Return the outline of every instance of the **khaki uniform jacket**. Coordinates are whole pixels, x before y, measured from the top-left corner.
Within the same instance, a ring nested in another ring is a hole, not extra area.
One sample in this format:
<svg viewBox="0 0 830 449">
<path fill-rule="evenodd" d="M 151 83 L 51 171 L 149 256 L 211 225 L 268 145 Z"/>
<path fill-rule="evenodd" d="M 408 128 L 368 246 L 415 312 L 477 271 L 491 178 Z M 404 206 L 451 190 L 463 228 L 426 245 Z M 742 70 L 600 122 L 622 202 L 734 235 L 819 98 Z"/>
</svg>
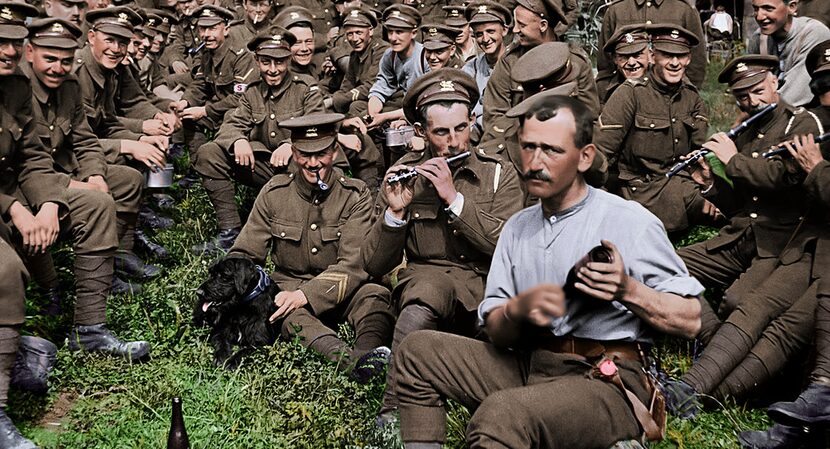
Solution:
<svg viewBox="0 0 830 449">
<path fill-rule="evenodd" d="M 59 205 L 64 213 L 68 210 L 68 205 L 64 199 L 63 190 L 68 186 L 69 178 L 54 171 L 52 157 L 38 137 L 32 109 L 32 93 L 28 78 L 19 70 L 14 74 L 0 77 L 0 216 L 4 221 L 9 219 L 8 213 L 11 206 L 22 195 L 35 212 L 43 203 L 52 202 Z"/>
<path fill-rule="evenodd" d="M 693 48 L 691 53 L 692 59 L 687 69 L 687 76 L 694 85 L 701 89 L 705 78 L 707 59 L 704 35 L 699 13 L 684 0 L 617 0 L 605 12 L 601 31 L 599 37 L 598 48 L 602 49 L 607 41 L 619 27 L 631 24 L 642 24 L 673 23 L 681 26 L 692 32 L 699 38 L 700 44 Z M 599 51 L 597 57 L 598 79 L 606 76 L 616 70 L 612 55 Z"/>
<path fill-rule="evenodd" d="M 486 277 L 500 232 L 508 218 L 522 208 L 522 193 L 517 175 L 509 163 L 477 150 L 453 173 L 455 189 L 465 197 L 461 216 L 451 217 L 429 181 L 420 176 L 415 179 L 413 198 L 408 208 L 407 225 L 398 228 L 387 226 L 384 215 L 387 207 L 383 194 L 378 194 L 375 205 L 375 221 L 370 233 L 363 242 L 362 256 L 365 269 L 372 276 L 380 277 L 399 265 L 406 254 L 407 267 L 398 274 L 399 285 L 407 282 L 412 275 L 419 271 L 434 269 L 453 272 L 459 299 L 468 310 L 474 310 L 483 298 L 474 296 L 467 284 Z M 408 153 L 397 162 L 411 167 L 420 164 L 433 157 L 429 151 L 418 153 Z"/>
<path fill-rule="evenodd" d="M 362 181 L 345 177 L 341 170 L 335 168 L 327 181 L 331 187 L 327 194 L 323 195 L 303 179 L 293 174 L 277 174 L 262 188 L 249 217 L 229 254 L 243 254 L 259 264 L 264 264 L 269 251 L 276 270 L 271 276 L 282 290 L 302 290 L 317 316 L 347 301 L 368 278 L 361 265 L 360 246 L 371 226 L 372 199 L 369 190 Z"/>
<path fill-rule="evenodd" d="M 800 232 L 793 238 L 794 231 L 807 212 L 810 200 L 806 194 L 797 170 L 790 173 L 784 160 L 780 158 L 766 159 L 760 156 L 763 152 L 796 135 L 816 134 L 820 126 L 816 116 L 802 108 L 795 108 L 781 100 L 777 107 L 766 120 L 758 123 L 736 138 L 735 143 L 740 152 L 731 158 L 725 169 L 726 174 L 734 184 L 734 189 L 717 176 L 713 187 L 703 195 L 715 204 L 730 220 L 730 224 L 721 229 L 718 235 L 705 243 L 707 250 L 714 251 L 729 245 L 741 238 L 748 229 L 752 228 L 759 257 L 780 257 L 784 265 L 801 259 L 806 243 L 816 238 L 814 232 Z"/>
<path fill-rule="evenodd" d="M 830 24 L 830 3 L 825 0 L 799 0 L 798 5 L 798 16 L 805 16 L 814 18 L 821 21 L 826 24 Z"/>
<path fill-rule="evenodd" d="M 506 49 L 504 54 L 494 68 L 484 93 L 483 103 L 484 107 L 483 135 L 479 142 L 487 142 L 492 139 L 503 138 L 510 130 L 518 125 L 518 120 L 506 117 L 506 112 L 521 102 L 524 96 L 521 85 L 512 80 L 510 73 L 513 66 L 526 50 L 514 42 Z M 583 50 L 571 44 L 571 74 L 564 80 L 563 84 L 576 80 L 578 85 L 576 98 L 586 104 L 596 116 L 600 114 L 600 108 L 595 81 L 590 60 Z"/>
<path fill-rule="evenodd" d="M 332 95 L 332 106 L 335 111 L 342 112 L 347 112 L 351 103 L 358 101 L 368 101 L 369 90 L 376 79 L 381 58 L 385 50 L 389 48 L 389 44 L 376 36 L 375 35 L 361 54 L 354 51 L 350 54 L 349 65 L 339 90 Z"/>
<path fill-rule="evenodd" d="M 171 44 L 166 48 L 165 53 L 169 52 L 169 63 L 171 66 L 173 62 L 178 61 L 185 62 L 189 67 L 193 67 L 200 57 L 204 52 L 204 48 L 198 54 L 190 54 L 190 50 L 198 47 L 201 43 L 198 32 L 198 28 L 196 25 L 196 19 L 191 17 L 180 17 L 180 22 L 176 25 L 174 34 Z"/>
<path fill-rule="evenodd" d="M 272 7 L 270 14 L 255 26 L 244 11 L 244 8 L 242 8 L 243 19 L 232 21 L 229 25 L 229 33 L 225 42 L 230 44 L 231 48 L 239 48 L 237 49 L 247 48 L 247 44 L 260 32 L 270 26 L 275 16 L 274 12 L 275 8 Z"/>
<path fill-rule="evenodd" d="M 201 59 L 201 65 L 196 71 L 193 81 L 187 89 L 182 99 L 187 101 L 189 106 L 206 106 L 207 118 L 216 128 L 221 123 L 225 112 L 236 107 L 240 97 L 249 83 L 260 78 L 252 53 L 245 48 L 237 49 L 231 47 L 226 40 L 219 48 L 214 51 L 203 52 Z"/>
<path fill-rule="evenodd" d="M 106 177 L 107 167 L 103 149 L 89 125 L 81 96 L 80 84 L 74 75 L 69 75 L 57 89 L 49 89 L 32 73 L 29 63 L 22 63 L 21 68 L 29 77 L 33 94 L 33 112 L 38 136 L 51 154 L 55 165 L 61 172 L 72 175 L 83 182 L 95 175 Z"/>
<path fill-rule="evenodd" d="M 89 125 L 98 138 L 106 153 L 108 162 L 113 163 L 120 152 L 120 139 L 137 140 L 141 135 L 129 130 L 119 121 L 117 103 L 119 98 L 129 98 L 130 91 L 125 95 L 119 93 L 121 81 L 127 78 L 129 69 L 124 66 L 120 66 L 115 70 L 106 70 L 95 61 L 91 53 L 89 45 L 76 53 L 76 59 L 73 71 L 81 87 L 83 102 Z"/>
<path fill-rule="evenodd" d="M 271 89 L 265 82 L 258 80 L 251 84 L 241 98 L 239 104 L 225 119 L 214 141 L 225 151 L 232 152 L 234 142 L 241 139 L 248 140 L 255 151 L 273 152 L 282 143 L 290 139 L 290 131 L 279 127 L 278 122 L 310 114 L 324 112 L 323 100 L 315 81 L 309 77 L 292 74 L 289 70 L 279 86 Z"/>
</svg>

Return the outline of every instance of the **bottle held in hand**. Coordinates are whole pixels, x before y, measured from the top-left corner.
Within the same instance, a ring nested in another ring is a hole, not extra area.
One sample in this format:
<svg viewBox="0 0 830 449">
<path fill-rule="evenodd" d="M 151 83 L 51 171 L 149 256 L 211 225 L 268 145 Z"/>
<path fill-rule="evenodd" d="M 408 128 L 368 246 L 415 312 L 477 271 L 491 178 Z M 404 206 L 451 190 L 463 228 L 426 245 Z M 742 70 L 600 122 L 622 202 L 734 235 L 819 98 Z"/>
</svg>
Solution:
<svg viewBox="0 0 830 449">
<path fill-rule="evenodd" d="M 575 285 L 579 280 L 576 273 L 590 262 L 607 263 L 613 263 L 613 254 L 611 250 L 601 245 L 598 245 L 590 250 L 587 254 L 578 260 L 569 272 L 565 282 L 564 290 L 568 299 L 581 299 L 583 298 L 594 299 L 576 289 Z"/>
<path fill-rule="evenodd" d="M 189 449 L 189 439 L 185 427 L 182 411 L 182 399 L 177 397 L 172 399 L 172 410 L 171 425 L 167 445 L 167 449 Z"/>
</svg>

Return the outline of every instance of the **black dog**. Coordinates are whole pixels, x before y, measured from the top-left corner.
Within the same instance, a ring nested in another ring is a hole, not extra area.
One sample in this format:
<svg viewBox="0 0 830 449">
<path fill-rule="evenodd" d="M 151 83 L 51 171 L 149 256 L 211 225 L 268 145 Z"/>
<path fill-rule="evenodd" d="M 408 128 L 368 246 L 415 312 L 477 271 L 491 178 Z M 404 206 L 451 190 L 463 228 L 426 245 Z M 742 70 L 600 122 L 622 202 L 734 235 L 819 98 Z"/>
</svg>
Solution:
<svg viewBox="0 0 830 449">
<path fill-rule="evenodd" d="M 193 317 L 194 326 L 211 326 L 210 341 L 214 349 L 214 365 L 233 369 L 238 366 L 242 356 L 248 353 L 253 347 L 273 344 L 279 336 L 280 328 L 278 323 L 269 323 L 269 317 L 278 309 L 272 300 L 280 290 L 270 279 L 265 271 L 247 258 L 229 257 L 217 262 L 209 268 L 210 277 L 198 288 Z M 233 354 L 233 345 L 238 345 L 241 349 Z"/>
</svg>

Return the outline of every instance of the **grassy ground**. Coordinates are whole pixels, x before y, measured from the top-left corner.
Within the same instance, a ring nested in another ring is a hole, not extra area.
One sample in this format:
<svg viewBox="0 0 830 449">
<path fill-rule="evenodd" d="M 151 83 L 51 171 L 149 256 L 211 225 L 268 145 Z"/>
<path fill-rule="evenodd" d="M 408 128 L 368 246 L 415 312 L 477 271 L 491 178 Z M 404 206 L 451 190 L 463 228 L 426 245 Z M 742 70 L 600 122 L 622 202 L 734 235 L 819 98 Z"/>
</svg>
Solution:
<svg viewBox="0 0 830 449">
<path fill-rule="evenodd" d="M 109 325 L 121 338 L 150 340 L 154 345 L 152 361 L 132 367 L 122 361 L 96 356 L 74 355 L 62 348 L 48 397 L 38 397 L 13 392 L 10 408 L 13 417 L 25 434 L 44 448 L 163 448 L 170 421 L 170 398 L 183 396 L 185 418 L 192 448 L 308 448 L 397 447 L 393 433 L 379 434 L 371 427 L 382 392 L 382 380 L 364 387 L 348 380 L 335 366 L 296 344 L 282 343 L 260 350 L 235 373 L 213 368 L 205 331 L 189 326 L 195 288 L 205 276 L 209 260 L 190 256 L 187 248 L 215 233 L 215 223 L 203 192 L 198 189 L 190 193 L 181 193 L 183 200 L 174 213 L 178 225 L 155 236 L 174 254 L 162 277 L 146 285 L 143 295 L 114 297 L 109 304 Z M 764 413 L 732 404 L 703 414 L 692 423 L 670 419 L 667 439 L 652 448 L 737 448 L 736 433 L 742 430 L 761 428 L 768 424 Z M 710 82 L 702 94 L 712 113 L 712 126 L 720 131 L 728 128 L 734 114 L 734 104 L 719 86 Z M 671 340 L 660 345 L 665 367 L 673 374 L 682 373 L 689 365 L 690 343 Z M 449 447 L 463 448 L 463 432 L 469 414 L 458 406 L 451 405 Z M 23 329 L 28 333 L 44 336 L 61 335 L 67 323 L 55 323 L 32 315 Z M 680 245 L 706 238 L 713 230 L 695 229 Z M 59 266 L 71 267 L 71 251 L 65 248 L 56 252 Z M 64 267 L 61 271 L 64 289 L 72 291 L 71 275 Z M 40 298 L 30 295 L 29 314 L 34 315 Z M 720 65 L 713 65 L 710 71 L 716 75 Z M 350 330 L 340 329 L 347 338 Z"/>
</svg>

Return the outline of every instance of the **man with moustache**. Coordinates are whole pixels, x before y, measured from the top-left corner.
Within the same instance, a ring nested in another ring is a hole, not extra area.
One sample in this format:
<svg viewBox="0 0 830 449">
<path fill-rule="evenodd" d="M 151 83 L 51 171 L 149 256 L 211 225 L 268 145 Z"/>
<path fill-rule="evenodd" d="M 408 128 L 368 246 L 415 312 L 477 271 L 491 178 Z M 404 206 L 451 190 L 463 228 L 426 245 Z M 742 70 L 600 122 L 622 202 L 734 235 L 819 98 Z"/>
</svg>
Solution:
<svg viewBox="0 0 830 449">
<path fill-rule="evenodd" d="M 387 37 L 390 47 L 384 52 L 380 62 L 377 78 L 369 91 L 368 114 L 371 118 L 368 128 L 376 128 L 387 122 L 404 118 L 400 109 L 400 100 L 415 80 L 416 67 L 422 57 L 423 47 L 421 43 L 415 40 L 418 28 L 421 22 L 421 14 L 411 6 L 395 4 L 385 9 L 383 13 L 383 24 L 387 31 Z"/>
<path fill-rule="evenodd" d="M 209 242 L 194 246 L 193 253 L 200 254 L 230 249 L 243 226 L 235 201 L 234 180 L 259 188 L 276 174 L 284 172 L 292 153 L 289 130 L 280 127 L 278 122 L 324 112 L 323 101 L 314 79 L 304 75 L 294 75 L 289 68 L 291 52 L 290 48 L 296 39 L 293 34 L 281 28 L 272 26 L 250 41 L 247 48 L 254 54 L 261 79 L 251 83 L 241 97 L 238 107 L 228 114 L 214 140 L 199 148 L 193 161 L 194 170 L 202 176 L 202 184 L 216 212 L 219 232 L 216 238 Z"/>
<path fill-rule="evenodd" d="M 257 79 L 257 70 L 252 53 L 245 48 L 234 48 L 226 39 L 228 31 L 227 24 L 233 17 L 233 13 L 226 9 L 211 5 L 204 5 L 194 11 L 200 36 L 205 45 L 198 72 L 194 76 L 193 82 L 188 86 L 181 100 L 170 104 L 170 108 L 180 114 L 183 121 L 184 137 L 192 160 L 196 160 L 196 151 L 208 141 L 206 133 L 218 131 L 226 112 L 235 108 L 249 83 Z M 183 186 L 191 184 L 199 178 L 190 172 Z"/>
<path fill-rule="evenodd" d="M 699 44 L 695 35 L 689 31 L 671 24 L 646 25 L 647 37 L 653 47 L 653 67 L 643 78 L 630 78 L 613 92 L 600 115 L 594 138 L 594 145 L 607 157 L 610 170 L 618 169 L 620 186 L 618 194 L 627 199 L 637 201 L 658 217 L 670 234 L 681 232 L 695 224 L 711 223 L 717 214 L 716 208 L 700 194 L 699 188 L 686 173 L 667 178 L 665 174 L 681 157 L 697 149 L 707 140 L 708 112 L 695 87 L 684 78 L 687 68 L 691 61 L 691 49 Z"/>
<path fill-rule="evenodd" d="M 47 17 L 62 19 L 69 21 L 79 28 L 83 26 L 87 9 L 87 4 L 86 0 L 44 0 L 43 7 Z"/>
<path fill-rule="evenodd" d="M 483 129 L 483 98 L 485 89 L 496 64 L 504 53 L 505 47 L 504 38 L 507 36 L 512 18 L 511 13 L 508 9 L 497 3 L 485 0 L 486 1 L 474 2 L 467 6 L 464 11 L 464 17 L 469 23 L 475 41 L 482 53 L 466 63 L 463 70 L 474 78 L 479 89 L 479 100 L 474 109 L 476 116 L 476 131 L 472 138 L 474 142 L 479 142 Z"/>
<path fill-rule="evenodd" d="M 478 90 L 473 79 L 460 70 L 445 68 L 427 73 L 414 83 L 404 99 L 404 115 L 426 142 L 425 151 L 406 154 L 388 171 L 375 204 L 375 222 L 361 249 L 365 269 L 371 276 L 380 277 L 390 272 L 406 258 L 406 267 L 397 273 L 398 282 L 392 297 L 400 311 L 393 339 L 393 352 L 407 334 L 420 329 L 443 329 L 470 336 L 476 335 L 474 311 L 483 295 L 484 281 L 496 242 L 504 222 L 521 207 L 521 190 L 516 172 L 498 157 L 492 157 L 471 147 L 468 141 L 473 120 L 472 109 L 477 102 Z M 395 371 L 390 371 L 379 420 L 386 421 L 397 406 Z M 399 183 L 389 183 L 389 176 L 415 167 L 418 176 Z M 470 150 L 471 156 L 450 165 L 445 159 Z"/>
<path fill-rule="evenodd" d="M 614 62 L 616 69 L 600 78 L 598 77 L 596 81 L 600 102 L 604 105 L 616 88 L 630 78 L 641 78 L 645 76 L 652 61 L 652 54 L 649 36 L 645 29 L 646 24 L 632 24 L 620 28 L 607 42 L 603 51 L 614 54 Z"/>
<path fill-rule="evenodd" d="M 389 48 L 389 44 L 374 32 L 378 24 L 375 14 L 367 9 L 359 8 L 352 8 L 345 11 L 342 26 L 347 41 L 352 49 L 349 59 L 349 65 L 339 90 L 325 100 L 327 107 L 332 107 L 335 111 L 345 113 L 351 117 L 361 117 L 367 114 L 368 108 L 369 91 L 376 79 L 383 54 Z"/>
<path fill-rule="evenodd" d="M 483 299 L 477 309 L 478 322 L 489 338 L 487 342 L 431 330 L 411 333 L 396 350 L 392 371 L 398 378 L 402 440 L 408 449 L 440 449 L 446 438 L 446 399 L 456 400 L 473 413 L 465 433 L 468 447 L 508 447 L 607 448 L 624 439 L 627 447 L 641 447 L 636 441 L 661 439 L 661 430 L 647 409 L 655 394 L 643 372 L 648 363 L 645 355 L 658 333 L 689 337 L 700 327 L 698 299 L 704 288 L 689 275 L 657 219 L 637 204 L 587 185 L 582 175 L 591 167 L 596 148 L 590 143 L 594 116 L 581 101 L 563 96 L 549 96 L 535 101 L 518 115 L 526 187 L 540 202 L 515 214 L 505 224 L 495 249 Z M 590 262 L 568 275 L 575 263 L 599 245 L 610 254 L 610 262 Z"/>
<path fill-rule="evenodd" d="M 344 115 L 316 113 L 279 122 L 280 127 L 289 131 L 296 171 L 275 175 L 262 189 L 247 221 L 228 257 L 247 257 L 263 267 L 269 254 L 275 268 L 268 281 L 278 284 L 279 292 L 273 300 L 278 309 L 270 318 L 271 322 L 280 322 L 282 339 L 289 340 L 299 339 L 300 343 L 339 363 L 339 367 L 363 384 L 384 370 L 389 356 L 388 344 L 394 319 L 389 301 L 389 292 L 385 287 L 370 282 L 367 273 L 361 268 L 360 243 L 371 227 L 371 193 L 362 181 L 348 177 L 334 165 L 338 127 Z M 335 329 L 345 320 L 354 328 L 355 338 L 353 348 L 337 337 Z M 324 190 L 320 186 L 321 181 L 327 186 Z"/>
<path fill-rule="evenodd" d="M 809 17 L 795 17 L 797 0 L 751 0 L 755 21 L 760 27 L 748 40 L 747 53 L 752 54 L 773 55 L 780 59 L 779 84 L 779 91 L 783 99 L 793 106 L 803 106 L 810 102 L 813 96 L 809 88 L 810 76 L 805 67 L 806 55 L 813 47 L 830 38 L 830 31 L 827 24 Z"/>
<path fill-rule="evenodd" d="M 518 83 L 512 79 L 512 71 L 518 59 L 528 51 L 540 44 L 558 41 L 554 28 L 557 23 L 567 23 L 562 8 L 562 0 L 518 0 L 514 12 L 514 32 L 517 39 L 506 50 L 494 69 L 484 93 L 484 133 L 480 142 L 502 139 L 507 135 L 515 134 L 516 120 L 505 116 L 507 110 L 521 102 L 523 95 Z M 591 63 L 584 51 L 577 47 L 571 45 L 570 66 L 569 70 L 581 74 L 587 74 L 591 69 Z M 595 81 L 591 81 L 580 86 L 581 95 L 586 98 L 592 98 L 591 103 L 598 104 Z"/>
</svg>

